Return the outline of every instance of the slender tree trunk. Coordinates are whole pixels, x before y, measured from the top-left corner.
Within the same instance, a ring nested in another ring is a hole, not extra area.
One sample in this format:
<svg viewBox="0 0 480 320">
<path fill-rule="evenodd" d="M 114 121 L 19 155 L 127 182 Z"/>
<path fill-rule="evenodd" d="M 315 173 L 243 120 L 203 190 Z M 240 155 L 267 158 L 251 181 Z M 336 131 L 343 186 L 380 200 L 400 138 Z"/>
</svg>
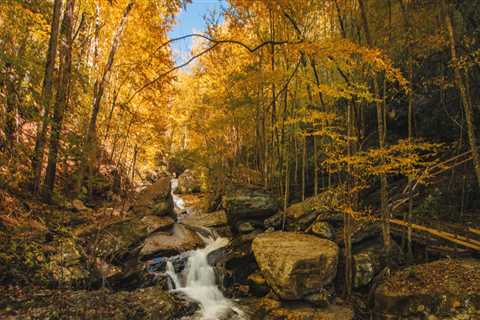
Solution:
<svg viewBox="0 0 480 320">
<path fill-rule="evenodd" d="M 383 240 L 386 253 L 389 257 L 391 244 L 390 231 L 390 215 L 388 205 L 388 184 L 386 174 L 380 174 L 380 181 L 381 207 L 383 222 Z M 381 149 L 385 147 L 385 143 L 386 133 L 384 119 L 384 110 L 382 104 L 378 99 L 380 91 L 378 75 L 376 75 L 373 82 L 374 86 L 374 93 L 377 100 L 376 102 L 377 122 L 379 145 Z M 370 34 L 367 11 L 365 4 L 365 0 L 359 0 L 360 11 L 365 34 L 366 40 L 369 47 L 373 47 L 373 42 Z"/>
<path fill-rule="evenodd" d="M 104 142 L 105 143 L 109 135 L 111 126 L 111 123 L 115 108 L 118 96 L 118 91 L 114 90 L 113 96 L 112 99 L 112 103 L 110 111 L 108 117 L 107 122 L 107 126 L 103 140 Z"/>
<path fill-rule="evenodd" d="M 134 147 L 134 151 L 132 163 L 131 181 L 132 183 L 133 184 L 135 176 L 135 171 L 137 159 L 138 151 L 138 147 L 136 144 Z"/>
<path fill-rule="evenodd" d="M 352 245 L 351 241 L 352 223 L 352 217 L 349 211 L 344 214 L 344 227 L 345 259 L 345 277 L 346 293 L 349 298 L 352 292 L 352 287 L 353 273 L 352 266 Z M 347 134 L 349 139 L 347 146 L 347 153 L 350 158 L 353 154 L 353 145 L 352 141 L 354 137 L 354 120 L 353 103 L 349 102 L 347 109 Z M 349 164 L 347 169 L 348 173 L 347 181 L 348 199 L 350 204 L 352 208 L 355 208 L 354 197 L 352 194 L 354 185 L 353 177 L 353 173 L 351 164 Z"/>
<path fill-rule="evenodd" d="M 62 55 L 62 59 L 60 69 L 60 80 L 59 78 L 56 100 L 54 107 L 52 125 L 52 131 L 50 137 L 48 160 L 45 179 L 45 195 L 48 201 L 50 200 L 53 192 L 55 181 L 58 154 L 60 143 L 60 139 L 63 122 L 65 107 L 66 107 L 69 94 L 71 78 L 72 58 L 73 37 L 72 30 L 75 0 L 67 0 L 66 9 L 63 21 L 64 30 L 65 34 L 61 49 Z"/>
<path fill-rule="evenodd" d="M 7 74 L 6 85 L 7 92 L 6 93 L 6 100 L 4 134 L 5 134 L 7 150 L 12 154 L 15 141 L 16 129 L 16 109 L 17 101 L 16 96 L 18 96 L 16 89 L 16 78 L 13 66 L 8 63 L 6 67 Z"/>
<path fill-rule="evenodd" d="M 301 192 L 302 200 L 303 202 L 305 200 L 306 192 L 306 176 L 307 156 L 307 140 L 306 133 L 302 133 L 302 153 L 303 151 L 302 160 L 302 188 Z"/>
<path fill-rule="evenodd" d="M 130 1 L 126 7 L 118 27 L 114 36 L 108 59 L 104 69 L 102 77 L 100 81 L 95 83 L 94 95 L 91 118 L 90 119 L 87 133 L 82 155 L 82 160 L 80 164 L 80 168 L 77 180 L 76 192 L 79 193 L 84 177 L 85 173 L 88 167 L 93 167 L 94 165 L 96 154 L 96 131 L 98 113 L 99 113 L 103 96 L 110 77 L 111 72 L 110 72 L 113 65 L 116 52 L 120 44 L 121 36 L 123 32 L 130 12 L 134 5 L 134 1 Z"/>
<path fill-rule="evenodd" d="M 52 98 L 54 69 L 57 52 L 59 30 L 60 28 L 60 19 L 63 0 L 54 0 L 53 15 L 51 25 L 51 29 L 44 76 L 41 96 L 41 100 L 43 105 L 42 121 L 37 125 L 37 133 L 35 146 L 32 159 L 33 181 L 33 190 L 35 194 L 38 194 L 40 188 L 41 174 L 43 164 L 44 152 L 49 121 L 50 113 L 50 107 Z"/>
<path fill-rule="evenodd" d="M 447 34 L 450 45 L 450 51 L 453 64 L 455 80 L 457 86 L 459 90 L 461 99 L 464 109 L 467 128 L 467 135 L 472 155 L 475 173 L 477 178 L 477 182 L 480 188 L 480 156 L 478 151 L 473 114 L 473 109 L 470 96 L 468 94 L 468 83 L 464 80 L 458 62 L 454 29 L 451 17 L 448 9 L 445 0 L 441 0 L 442 9 L 447 30 Z"/>
<path fill-rule="evenodd" d="M 411 46 L 412 46 L 412 30 L 410 22 L 409 11 L 409 3 L 404 4 L 403 0 L 398 0 L 401 8 L 404 19 L 405 28 L 407 35 L 407 52 L 408 58 L 407 64 L 409 84 L 408 101 L 408 140 L 411 145 L 414 139 L 413 126 L 413 86 L 413 55 Z M 408 198 L 408 212 L 405 218 L 407 225 L 406 243 L 407 249 L 407 255 L 409 260 L 412 261 L 413 257 L 412 244 L 412 229 L 411 225 L 412 221 L 413 201 L 413 177 L 409 175 L 408 180 L 409 191 Z M 402 239 L 402 247 L 404 241 Z"/>
<path fill-rule="evenodd" d="M 272 110 L 271 114 L 272 130 L 272 152 L 279 150 L 276 123 L 276 98 L 277 100 L 276 93 L 276 87 L 275 82 L 276 81 L 272 80 L 271 88 L 272 94 Z M 270 23 L 271 41 L 275 41 L 275 23 L 274 18 L 273 11 L 274 10 L 270 9 Z M 275 71 L 275 46 L 273 43 L 271 46 L 271 70 L 273 74 Z M 275 158 L 280 158 L 278 157 L 271 157 L 270 159 L 272 160 L 271 167 L 272 172 L 271 175 L 273 178 L 276 177 L 274 170 L 275 170 L 276 166 L 273 162 Z M 272 188 L 275 183 L 275 179 L 273 179 L 272 178 L 271 184 L 272 182 Z M 276 155 L 279 156 L 279 151 Z"/>
</svg>

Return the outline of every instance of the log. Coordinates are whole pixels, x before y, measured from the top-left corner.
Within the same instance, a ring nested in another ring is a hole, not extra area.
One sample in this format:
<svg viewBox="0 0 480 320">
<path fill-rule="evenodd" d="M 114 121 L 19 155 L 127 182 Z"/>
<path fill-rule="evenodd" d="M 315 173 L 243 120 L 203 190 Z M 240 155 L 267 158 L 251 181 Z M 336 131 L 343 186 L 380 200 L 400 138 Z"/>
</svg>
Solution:
<svg viewBox="0 0 480 320">
<path fill-rule="evenodd" d="M 466 237 L 435 229 L 430 228 L 420 225 L 411 223 L 410 226 L 413 230 L 417 230 L 419 231 L 428 233 L 434 236 L 450 242 L 455 243 L 461 246 L 478 251 L 480 251 L 480 241 L 474 240 Z M 408 223 L 402 220 L 396 219 L 390 219 L 390 223 L 404 227 L 408 227 Z"/>
</svg>

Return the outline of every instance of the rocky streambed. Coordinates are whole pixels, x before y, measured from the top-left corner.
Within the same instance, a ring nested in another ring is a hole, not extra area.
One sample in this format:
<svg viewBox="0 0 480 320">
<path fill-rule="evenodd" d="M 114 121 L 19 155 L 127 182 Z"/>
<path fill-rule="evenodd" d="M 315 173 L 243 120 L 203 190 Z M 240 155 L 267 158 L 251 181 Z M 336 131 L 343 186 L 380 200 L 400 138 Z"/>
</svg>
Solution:
<svg viewBox="0 0 480 320">
<path fill-rule="evenodd" d="M 6 287 L 0 305 L 0 319 L 186 319 L 221 320 L 228 319 L 309 320 L 393 319 L 480 319 L 480 261 L 473 259 L 443 259 L 402 268 L 400 250 L 394 251 L 398 270 L 387 269 L 380 239 L 381 227 L 374 223 L 355 223 L 353 229 L 353 297 L 344 300 L 344 272 L 342 215 L 330 208 L 332 194 L 324 194 L 293 205 L 284 212 L 280 212 L 276 200 L 265 192 L 238 188 L 223 196 L 219 210 L 211 212 L 198 180 L 192 172 L 188 171 L 172 183 L 170 177 L 161 177 L 141 191 L 124 219 L 96 228 L 78 228 L 73 239 L 64 239 L 54 246 L 48 260 L 51 288 L 32 288 Z"/>
</svg>

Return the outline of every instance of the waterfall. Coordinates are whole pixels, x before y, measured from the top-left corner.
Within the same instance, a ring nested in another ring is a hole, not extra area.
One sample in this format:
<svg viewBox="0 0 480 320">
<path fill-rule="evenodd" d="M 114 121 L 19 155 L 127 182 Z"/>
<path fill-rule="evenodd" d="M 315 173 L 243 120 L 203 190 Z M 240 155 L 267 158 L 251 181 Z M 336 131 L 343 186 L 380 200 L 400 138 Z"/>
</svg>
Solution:
<svg viewBox="0 0 480 320">
<path fill-rule="evenodd" d="M 205 239 L 207 245 L 204 248 L 193 251 L 189 258 L 185 269 L 180 277 L 176 274 L 172 264 L 167 264 L 167 274 L 170 276 L 175 287 L 174 291 L 182 292 L 190 298 L 196 301 L 200 304 L 200 319 L 205 320 L 234 319 L 244 319 L 243 314 L 241 310 L 237 308 L 233 302 L 225 297 L 216 284 L 216 277 L 214 268 L 208 264 L 207 257 L 209 253 L 228 244 L 228 239 L 224 238 L 219 238 L 215 239 Z"/>
<path fill-rule="evenodd" d="M 180 283 L 180 281 L 176 273 L 173 265 L 171 261 L 167 261 L 166 266 L 166 274 L 170 277 L 171 281 L 171 282 L 168 283 L 169 289 L 170 290 L 172 290 L 181 286 Z"/>
<path fill-rule="evenodd" d="M 203 229 L 199 228 L 197 233 L 207 245 L 203 248 L 192 251 L 188 258 L 185 269 L 179 274 L 176 273 L 173 263 L 167 260 L 165 273 L 170 277 L 169 287 L 171 291 L 181 292 L 193 300 L 199 303 L 200 309 L 194 317 L 194 319 L 203 320 L 246 320 L 245 314 L 236 306 L 234 302 L 226 298 L 220 290 L 216 283 L 216 278 L 215 269 L 208 264 L 207 256 L 211 252 L 225 246 L 229 243 L 228 239 L 218 237 L 214 231 L 207 228 Z M 176 195 L 175 191 L 178 185 L 178 179 L 172 179 L 171 184 L 172 190 L 171 194 L 175 212 L 179 215 L 188 215 L 194 213 L 180 196 Z"/>
</svg>

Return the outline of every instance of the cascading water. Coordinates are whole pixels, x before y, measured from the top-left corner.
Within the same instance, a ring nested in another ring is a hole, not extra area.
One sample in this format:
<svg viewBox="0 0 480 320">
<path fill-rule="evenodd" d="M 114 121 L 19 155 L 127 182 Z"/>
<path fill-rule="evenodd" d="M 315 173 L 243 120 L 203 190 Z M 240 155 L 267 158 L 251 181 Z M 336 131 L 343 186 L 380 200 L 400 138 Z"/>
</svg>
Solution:
<svg viewBox="0 0 480 320">
<path fill-rule="evenodd" d="M 214 251 L 227 245 L 229 240 L 225 238 L 216 237 L 213 231 L 207 230 L 208 237 L 204 237 L 199 233 L 206 245 L 204 248 L 192 251 L 188 258 L 185 269 L 179 274 L 176 273 L 174 266 L 169 260 L 166 265 L 166 274 L 171 278 L 171 290 L 183 293 L 190 298 L 199 303 L 200 309 L 195 316 L 195 319 L 208 320 L 221 320 L 232 319 L 241 320 L 245 319 L 244 313 L 236 306 L 234 302 L 225 297 L 216 284 L 216 278 L 215 269 L 209 265 L 207 258 L 209 253 Z M 189 212 L 183 200 L 172 192 L 172 196 L 176 212 Z M 177 179 L 172 179 L 172 190 L 175 190 L 178 183 Z"/>
<path fill-rule="evenodd" d="M 214 268 L 208 264 L 207 257 L 209 253 L 228 244 L 228 239 L 224 238 L 219 238 L 215 239 L 204 239 L 207 244 L 205 248 L 194 250 L 188 259 L 186 267 L 181 276 L 183 283 L 179 278 L 174 269 L 172 264 L 167 264 L 167 274 L 170 276 L 175 287 L 174 291 L 182 292 L 190 298 L 196 301 L 200 304 L 200 308 L 198 316 L 203 320 L 234 319 L 244 319 L 243 312 L 235 306 L 235 304 L 224 296 L 216 284 L 216 277 Z"/>
</svg>

